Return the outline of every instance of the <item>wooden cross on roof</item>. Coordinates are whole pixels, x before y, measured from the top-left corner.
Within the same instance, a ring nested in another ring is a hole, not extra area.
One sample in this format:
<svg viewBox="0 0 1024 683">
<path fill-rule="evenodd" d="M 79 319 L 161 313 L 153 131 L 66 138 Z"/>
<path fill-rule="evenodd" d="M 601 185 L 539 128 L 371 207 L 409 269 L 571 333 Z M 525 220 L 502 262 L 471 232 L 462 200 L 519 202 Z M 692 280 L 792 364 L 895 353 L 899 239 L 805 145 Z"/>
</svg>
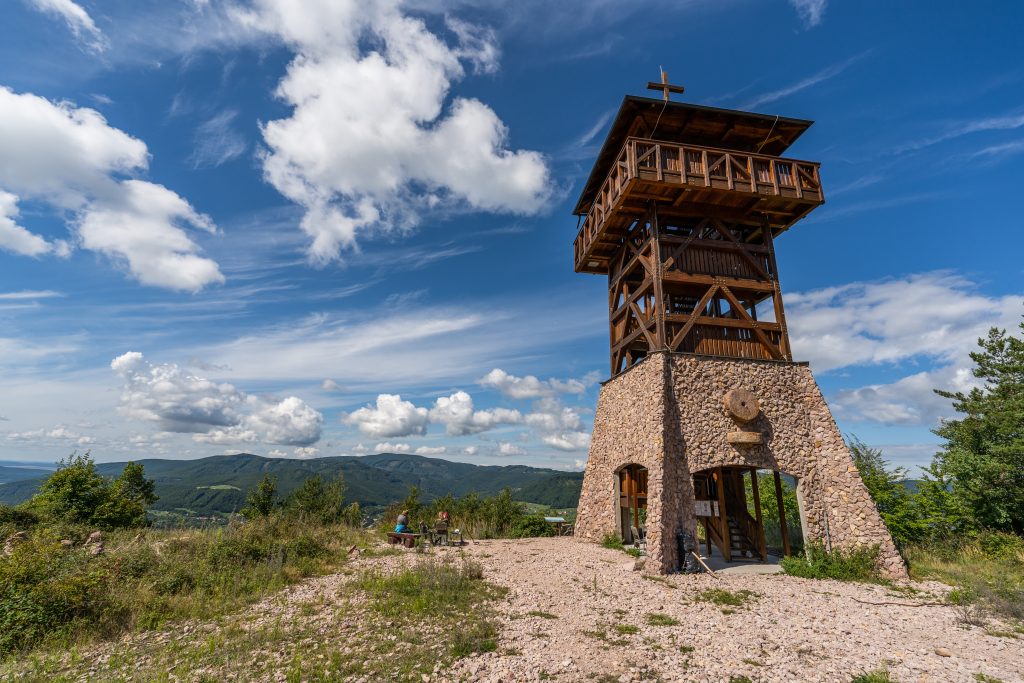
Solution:
<svg viewBox="0 0 1024 683">
<path fill-rule="evenodd" d="M 669 102 L 669 93 L 675 93 L 679 94 L 684 92 L 684 86 L 672 85 L 668 83 L 668 76 L 666 71 L 661 70 L 661 82 L 648 82 L 647 88 L 651 90 L 663 90 L 663 98 L 665 102 Z"/>
</svg>

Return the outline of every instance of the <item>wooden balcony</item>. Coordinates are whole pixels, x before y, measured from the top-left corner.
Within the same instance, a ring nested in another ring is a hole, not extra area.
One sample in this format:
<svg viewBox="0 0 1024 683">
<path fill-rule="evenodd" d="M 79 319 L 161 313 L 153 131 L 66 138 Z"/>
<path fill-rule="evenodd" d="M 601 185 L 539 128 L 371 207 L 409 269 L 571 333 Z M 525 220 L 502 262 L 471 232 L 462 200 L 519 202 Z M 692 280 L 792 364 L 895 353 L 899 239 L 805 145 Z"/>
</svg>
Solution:
<svg viewBox="0 0 1024 683">
<path fill-rule="evenodd" d="M 786 229 L 824 201 L 818 163 L 742 152 L 631 137 L 626 140 L 583 221 L 574 245 L 575 267 L 576 272 L 607 273 L 610 259 L 633 220 L 641 216 L 647 202 L 653 200 L 666 209 L 703 215 L 718 215 L 755 221 L 764 215 L 775 232 Z"/>
</svg>

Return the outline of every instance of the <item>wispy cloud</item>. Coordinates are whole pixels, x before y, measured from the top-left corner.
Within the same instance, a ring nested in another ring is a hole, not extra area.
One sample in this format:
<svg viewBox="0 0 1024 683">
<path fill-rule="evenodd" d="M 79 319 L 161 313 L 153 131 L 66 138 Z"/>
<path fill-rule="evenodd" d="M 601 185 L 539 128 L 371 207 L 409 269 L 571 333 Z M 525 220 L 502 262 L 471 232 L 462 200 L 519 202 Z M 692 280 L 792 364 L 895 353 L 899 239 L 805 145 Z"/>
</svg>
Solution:
<svg viewBox="0 0 1024 683">
<path fill-rule="evenodd" d="M 817 26 L 821 23 L 827 4 L 827 0 L 789 0 L 791 4 L 796 10 L 805 27 L 810 28 Z"/>
<path fill-rule="evenodd" d="M 867 50 L 851 57 L 839 63 L 830 66 L 795 83 L 773 91 L 762 94 L 742 104 L 740 108 L 751 109 L 775 101 L 796 93 L 838 76 L 855 63 L 861 60 L 870 54 L 873 50 Z"/>
<path fill-rule="evenodd" d="M 9 300 L 34 300 L 46 298 L 64 297 L 63 293 L 51 290 L 23 290 L 14 292 L 0 292 L 0 300 L 8 301 Z"/>
<path fill-rule="evenodd" d="M 225 110 L 201 124 L 196 131 L 195 142 L 195 147 L 189 159 L 194 168 L 206 168 L 219 166 L 243 155 L 248 150 L 248 145 L 243 135 L 235 129 L 233 123 L 239 112 L 232 110 Z"/>
<path fill-rule="evenodd" d="M 995 160 L 1014 155 L 1024 152 L 1024 140 L 1016 140 L 1004 143 L 989 146 L 972 153 L 970 159 L 985 158 Z"/>
<path fill-rule="evenodd" d="M 927 138 L 923 138 L 913 141 L 895 149 L 895 153 L 900 154 L 915 151 L 960 137 L 980 132 L 1014 130 L 1024 127 L 1024 113 L 1020 112 L 1000 116 L 961 121 L 949 126 L 945 132 Z"/>
<path fill-rule="evenodd" d="M 96 25 L 91 16 L 82 7 L 71 0 L 30 0 L 30 5 L 39 11 L 56 17 L 64 21 L 70 31 L 83 45 L 88 50 L 94 52 L 102 52 L 108 49 L 109 43 L 106 37 Z"/>
</svg>

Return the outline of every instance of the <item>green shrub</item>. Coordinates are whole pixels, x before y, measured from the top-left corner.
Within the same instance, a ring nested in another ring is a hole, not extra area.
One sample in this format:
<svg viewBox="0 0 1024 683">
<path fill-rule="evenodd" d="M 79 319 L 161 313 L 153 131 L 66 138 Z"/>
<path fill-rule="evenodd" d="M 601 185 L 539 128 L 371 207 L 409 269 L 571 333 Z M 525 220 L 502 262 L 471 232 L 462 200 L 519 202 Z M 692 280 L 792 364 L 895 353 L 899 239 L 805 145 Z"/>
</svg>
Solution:
<svg viewBox="0 0 1024 683">
<path fill-rule="evenodd" d="M 804 556 L 794 556 L 782 558 L 781 564 L 786 574 L 805 578 L 871 582 L 880 580 L 876 569 L 879 550 L 878 546 L 845 550 L 836 548 L 829 553 L 820 542 L 813 542 L 807 548 Z"/>
<path fill-rule="evenodd" d="M 602 539 L 601 546 L 608 549 L 617 550 L 623 550 L 624 545 L 621 537 L 617 534 L 606 534 Z"/>
<path fill-rule="evenodd" d="M 157 500 L 153 480 L 145 479 L 142 464 L 128 462 L 120 476 L 112 481 L 105 478 L 96 471 L 94 463 L 88 452 L 83 455 L 72 454 L 59 463 L 59 468 L 41 484 L 37 493 L 24 505 L 24 509 L 45 521 L 110 529 L 146 526 L 146 508 Z"/>
<path fill-rule="evenodd" d="M 509 535 L 514 538 L 539 537 L 547 537 L 554 536 L 554 526 L 546 521 L 542 515 L 528 515 L 522 517 L 514 523 Z"/>
<path fill-rule="evenodd" d="M 88 552 L 83 549 L 65 550 L 54 538 L 43 536 L 32 538 L 15 546 L 10 556 L 0 560 L 0 655 L 23 648 L 45 637 L 61 637 L 70 633 L 78 620 L 96 620 L 112 606 L 108 573 L 91 563 Z"/>
<path fill-rule="evenodd" d="M 2 504 L 0 504 L 0 533 L 5 536 L 12 532 L 20 530 L 27 530 L 39 523 L 40 519 L 37 515 L 28 510 L 17 508 Z"/>
</svg>

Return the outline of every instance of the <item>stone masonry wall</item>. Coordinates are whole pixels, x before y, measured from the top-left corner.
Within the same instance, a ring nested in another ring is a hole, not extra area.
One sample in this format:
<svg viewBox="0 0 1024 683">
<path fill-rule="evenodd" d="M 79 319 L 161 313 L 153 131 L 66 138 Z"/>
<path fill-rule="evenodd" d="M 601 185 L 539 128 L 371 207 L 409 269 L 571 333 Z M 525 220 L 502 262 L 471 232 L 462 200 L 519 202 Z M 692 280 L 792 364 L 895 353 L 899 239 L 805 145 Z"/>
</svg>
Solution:
<svg viewBox="0 0 1024 683">
<path fill-rule="evenodd" d="M 594 541 L 618 530 L 615 472 L 624 464 L 635 463 L 648 467 L 648 571 L 667 572 L 678 566 L 674 535 L 679 528 L 694 532 L 692 472 L 720 466 L 748 466 L 778 470 L 797 478 L 805 538 L 844 548 L 877 544 L 881 548 L 880 569 L 892 577 L 906 576 L 906 569 L 856 469 L 840 433 L 808 366 L 800 364 L 657 353 L 605 384 L 600 393 L 593 436 L 578 513 L 577 535 Z M 760 400 L 761 414 L 750 423 L 740 424 L 727 414 L 722 401 L 726 391 L 735 388 L 747 388 Z M 736 446 L 726 441 L 729 431 L 761 431 L 764 445 Z"/>
</svg>

